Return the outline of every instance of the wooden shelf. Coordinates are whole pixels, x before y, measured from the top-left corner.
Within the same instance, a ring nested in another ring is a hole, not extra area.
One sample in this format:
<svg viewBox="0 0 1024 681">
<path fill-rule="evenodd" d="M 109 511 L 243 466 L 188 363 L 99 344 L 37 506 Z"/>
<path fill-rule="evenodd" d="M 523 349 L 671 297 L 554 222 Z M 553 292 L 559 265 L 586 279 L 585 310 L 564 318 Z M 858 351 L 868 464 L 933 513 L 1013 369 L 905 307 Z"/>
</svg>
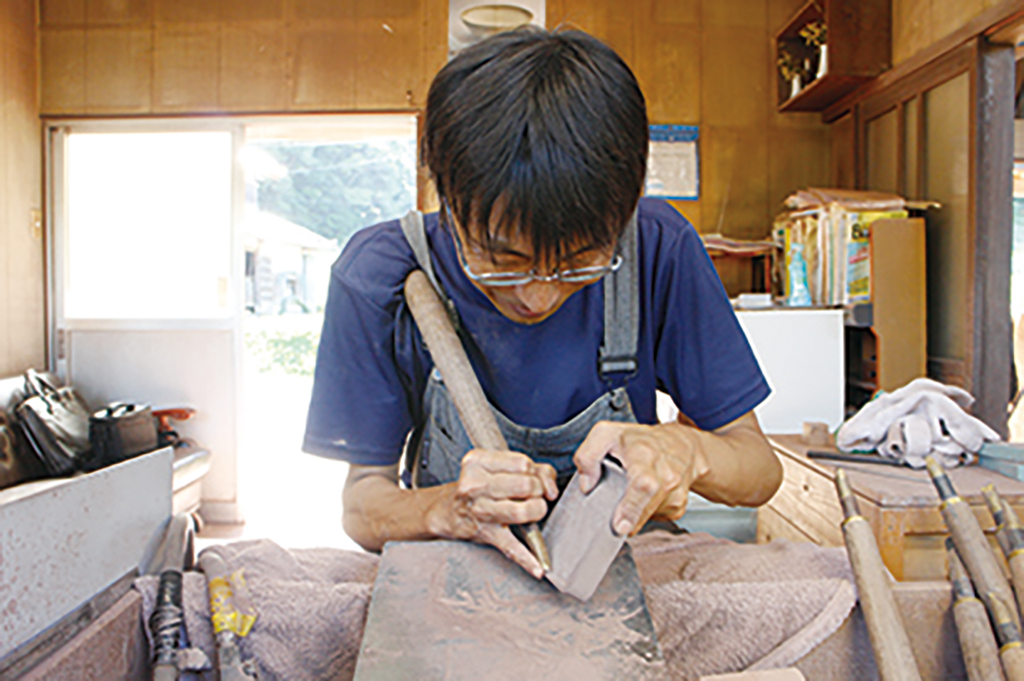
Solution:
<svg viewBox="0 0 1024 681">
<path fill-rule="evenodd" d="M 826 73 L 806 85 L 794 96 L 790 97 L 791 86 L 776 69 L 778 111 L 782 112 L 821 111 L 889 68 L 891 64 L 891 0 L 809 0 L 776 33 L 776 57 L 783 47 L 798 59 L 810 65 L 812 72 L 817 70 L 818 51 L 806 45 L 799 34 L 803 27 L 814 21 L 823 21 L 827 29 L 828 68 Z"/>
</svg>

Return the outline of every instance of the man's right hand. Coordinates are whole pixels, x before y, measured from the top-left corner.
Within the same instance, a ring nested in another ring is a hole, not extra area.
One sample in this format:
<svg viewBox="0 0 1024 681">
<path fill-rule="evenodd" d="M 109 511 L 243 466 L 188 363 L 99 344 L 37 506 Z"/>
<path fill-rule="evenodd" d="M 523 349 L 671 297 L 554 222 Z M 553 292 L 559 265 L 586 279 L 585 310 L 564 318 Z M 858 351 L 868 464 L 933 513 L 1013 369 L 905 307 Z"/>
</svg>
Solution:
<svg viewBox="0 0 1024 681">
<path fill-rule="evenodd" d="M 444 502 L 434 506 L 428 514 L 428 526 L 435 535 L 445 538 L 469 540 L 494 546 L 508 558 L 539 579 L 544 575 L 543 568 L 527 547 L 514 536 L 508 526 L 512 524 L 525 524 L 541 520 L 547 512 L 547 500 L 554 501 L 558 495 L 555 469 L 549 465 L 535 463 L 526 455 L 515 452 L 473 449 L 463 457 L 459 481 L 445 486 L 449 493 L 444 495 Z"/>
</svg>

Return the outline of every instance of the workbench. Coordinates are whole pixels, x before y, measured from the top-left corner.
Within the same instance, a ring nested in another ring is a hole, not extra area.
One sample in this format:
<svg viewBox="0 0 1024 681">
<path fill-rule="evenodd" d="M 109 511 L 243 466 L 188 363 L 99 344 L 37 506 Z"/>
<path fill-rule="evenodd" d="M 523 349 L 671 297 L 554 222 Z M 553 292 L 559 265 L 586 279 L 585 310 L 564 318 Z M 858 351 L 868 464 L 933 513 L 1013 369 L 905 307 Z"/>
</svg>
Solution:
<svg viewBox="0 0 1024 681">
<path fill-rule="evenodd" d="M 947 580 L 944 540 L 949 535 L 939 509 L 939 499 L 927 471 L 876 464 L 846 463 L 808 459 L 807 450 L 826 450 L 830 448 L 807 446 L 800 435 L 776 435 L 769 438 L 784 467 L 784 480 L 777 494 L 758 511 L 758 544 L 784 537 L 796 541 L 811 541 L 823 546 L 844 546 L 841 524 L 843 516 L 834 484 L 835 470 L 840 465 L 847 470 L 861 513 L 872 526 L 884 562 L 897 581 Z M 1024 516 L 1024 483 L 977 466 L 966 466 L 947 471 L 956 490 L 972 508 L 981 526 L 995 547 L 994 523 L 980 489 L 991 482 L 1018 514 Z"/>
</svg>

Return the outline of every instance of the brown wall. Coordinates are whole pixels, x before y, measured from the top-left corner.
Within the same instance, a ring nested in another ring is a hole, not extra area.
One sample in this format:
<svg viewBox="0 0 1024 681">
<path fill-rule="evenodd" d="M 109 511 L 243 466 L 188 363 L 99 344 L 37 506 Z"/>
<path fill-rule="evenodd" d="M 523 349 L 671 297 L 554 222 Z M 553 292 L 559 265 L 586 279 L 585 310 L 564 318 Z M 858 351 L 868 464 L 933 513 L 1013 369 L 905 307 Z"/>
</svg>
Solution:
<svg viewBox="0 0 1024 681">
<path fill-rule="evenodd" d="M 446 52 L 447 0 L 41 0 L 42 112 L 46 114 L 153 114 L 223 112 L 262 112 L 406 109 L 422 106 L 429 78 L 444 61 Z"/>
<path fill-rule="evenodd" d="M 892 22 L 893 61 L 895 65 L 956 30 L 989 7 L 998 4 L 999 0 L 892 0 L 893 24 Z"/>
<path fill-rule="evenodd" d="M 30 366 L 43 367 L 45 351 L 45 326 L 43 242 L 40 230 L 34 227 L 33 211 L 41 207 L 41 148 L 37 91 L 36 0 L 1 0 L 0 5 L 0 102 L 4 103 L 0 108 L 0 377 L 19 373 Z"/>
<path fill-rule="evenodd" d="M 128 0 L 41 0 L 42 108 L 44 114 L 158 114 L 169 113 L 397 109 L 421 107 L 430 78 L 445 61 L 447 0 Z M 720 218 L 722 232 L 739 237 L 763 238 L 782 199 L 795 188 L 828 180 L 828 133 L 815 114 L 775 114 L 771 35 L 801 3 L 797 0 L 548 0 L 548 25 L 572 23 L 609 41 L 635 69 L 648 97 L 652 122 L 701 125 L 701 200 L 678 205 L 702 231 L 718 231 Z"/>
<path fill-rule="evenodd" d="M 651 122 L 700 125 L 701 200 L 677 203 L 677 207 L 703 232 L 720 232 L 739 238 L 762 238 L 768 235 L 772 219 L 785 197 L 797 187 L 825 185 L 829 176 L 829 133 L 817 114 L 778 114 L 775 110 L 774 32 L 804 3 L 797 0 L 547 0 L 548 25 L 575 25 L 609 41 L 634 69 L 647 97 Z"/>
</svg>

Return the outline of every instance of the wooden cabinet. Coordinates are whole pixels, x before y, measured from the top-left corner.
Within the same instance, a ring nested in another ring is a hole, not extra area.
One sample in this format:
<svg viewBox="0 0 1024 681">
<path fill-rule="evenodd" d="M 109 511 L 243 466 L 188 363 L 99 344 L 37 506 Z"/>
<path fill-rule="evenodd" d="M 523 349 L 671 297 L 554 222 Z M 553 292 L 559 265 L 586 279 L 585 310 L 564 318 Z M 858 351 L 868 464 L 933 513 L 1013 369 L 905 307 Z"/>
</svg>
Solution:
<svg viewBox="0 0 1024 681">
<path fill-rule="evenodd" d="M 847 406 L 855 409 L 867 402 L 877 390 L 894 391 L 914 379 L 927 375 L 926 268 L 925 227 L 923 218 L 878 220 L 870 224 L 871 301 L 866 304 L 855 306 L 848 315 L 846 334 L 847 388 Z"/>
<path fill-rule="evenodd" d="M 898 581 L 946 580 L 946 555 L 944 544 L 948 531 L 939 510 L 939 499 L 927 471 L 873 464 L 844 464 L 862 515 L 869 521 L 878 543 L 883 562 Z M 823 546 L 844 546 L 841 524 L 843 516 L 834 484 L 835 464 L 806 458 L 807 447 L 798 435 L 779 435 L 769 438 L 784 467 L 784 482 L 775 496 L 758 511 L 758 543 L 764 543 L 780 538 L 796 541 L 810 541 Z M 1024 510 L 1024 483 L 973 465 L 948 471 L 958 493 L 971 507 L 994 547 L 993 522 L 980 489 L 991 482 L 1019 514 Z"/>
<path fill-rule="evenodd" d="M 803 79 L 803 87 L 794 96 L 790 84 L 777 69 L 777 98 L 779 111 L 820 111 L 891 66 L 891 13 L 890 0 L 810 0 L 778 30 L 775 38 L 777 58 L 786 51 L 799 63 L 807 63 L 809 74 Z M 813 78 L 817 71 L 817 50 L 806 45 L 799 32 L 814 22 L 822 22 L 827 30 L 827 71 L 819 77 Z"/>
</svg>

